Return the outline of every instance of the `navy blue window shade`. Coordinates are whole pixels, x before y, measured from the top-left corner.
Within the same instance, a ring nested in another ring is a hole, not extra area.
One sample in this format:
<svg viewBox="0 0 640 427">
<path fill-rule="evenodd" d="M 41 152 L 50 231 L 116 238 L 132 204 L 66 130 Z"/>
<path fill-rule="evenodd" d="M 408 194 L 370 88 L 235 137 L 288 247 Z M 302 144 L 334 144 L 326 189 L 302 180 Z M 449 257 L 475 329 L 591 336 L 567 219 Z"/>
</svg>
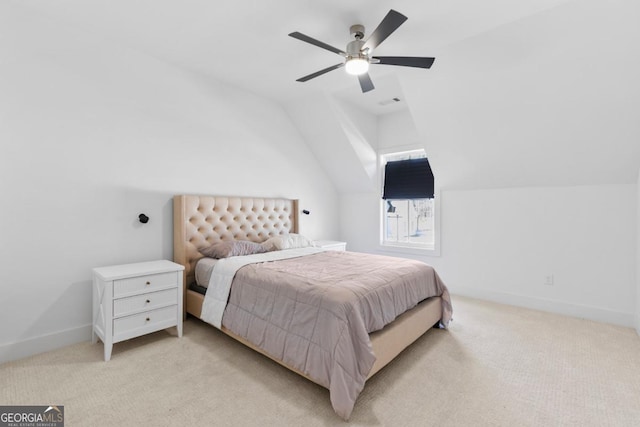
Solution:
<svg viewBox="0 0 640 427">
<path fill-rule="evenodd" d="M 413 159 L 387 162 L 385 166 L 384 185 L 383 199 L 387 200 L 400 199 L 429 199 L 434 197 L 434 176 L 427 158 Z"/>
</svg>

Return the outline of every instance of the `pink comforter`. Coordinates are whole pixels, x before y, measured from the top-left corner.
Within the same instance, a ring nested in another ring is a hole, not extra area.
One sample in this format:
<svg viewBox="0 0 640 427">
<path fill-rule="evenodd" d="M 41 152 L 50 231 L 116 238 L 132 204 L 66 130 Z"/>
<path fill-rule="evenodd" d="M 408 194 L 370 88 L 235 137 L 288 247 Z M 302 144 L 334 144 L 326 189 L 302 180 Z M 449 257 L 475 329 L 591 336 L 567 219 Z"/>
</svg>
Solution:
<svg viewBox="0 0 640 427">
<path fill-rule="evenodd" d="M 424 299 L 434 296 L 442 296 L 443 311 L 442 324 L 446 326 L 451 318 L 452 311 L 448 291 L 432 267 L 418 261 L 350 252 L 330 251 L 292 259 L 246 265 L 236 272 L 222 322 L 223 326 L 291 366 L 303 372 L 329 389 L 333 408 L 343 419 L 348 419 L 375 360 L 368 334 L 380 329 Z"/>
</svg>

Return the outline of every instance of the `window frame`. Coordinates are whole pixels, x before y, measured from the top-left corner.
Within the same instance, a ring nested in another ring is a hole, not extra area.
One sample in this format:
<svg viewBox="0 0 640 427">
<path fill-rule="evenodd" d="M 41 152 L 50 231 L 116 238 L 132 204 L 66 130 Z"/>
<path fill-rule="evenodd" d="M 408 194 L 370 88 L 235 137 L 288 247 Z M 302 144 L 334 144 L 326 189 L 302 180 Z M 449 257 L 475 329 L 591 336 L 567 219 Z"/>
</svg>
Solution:
<svg viewBox="0 0 640 427">
<path fill-rule="evenodd" d="M 384 186 L 384 171 L 386 162 L 388 162 L 390 157 L 397 155 L 408 154 L 412 152 L 420 152 L 426 155 L 426 151 L 423 146 L 412 145 L 414 146 L 400 146 L 379 150 L 378 155 L 378 175 L 379 189 L 378 193 L 380 197 L 378 221 L 378 251 L 385 253 L 416 255 L 440 256 L 441 227 L 440 190 L 437 184 L 437 180 L 434 179 L 434 199 L 433 203 L 434 225 L 434 240 L 433 245 L 427 245 L 408 242 L 385 242 L 385 226 L 386 200 L 382 199 L 382 195 Z"/>
</svg>

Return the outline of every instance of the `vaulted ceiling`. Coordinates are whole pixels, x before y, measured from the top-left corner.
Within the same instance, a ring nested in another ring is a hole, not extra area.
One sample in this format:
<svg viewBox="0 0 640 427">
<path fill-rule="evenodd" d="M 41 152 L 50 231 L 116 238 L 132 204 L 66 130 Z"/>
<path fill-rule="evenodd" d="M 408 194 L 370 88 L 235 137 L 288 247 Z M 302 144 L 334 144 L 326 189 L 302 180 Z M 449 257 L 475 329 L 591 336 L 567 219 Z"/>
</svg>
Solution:
<svg viewBox="0 0 640 427">
<path fill-rule="evenodd" d="M 433 56 L 448 45 L 524 17 L 561 4 L 567 0 L 493 0 L 478 2 L 471 0 L 429 1 L 311 0 L 280 0 L 268 2 L 240 0 L 228 1 L 186 0 L 24 0 L 19 3 L 95 33 L 177 65 L 204 73 L 275 99 L 285 100 L 304 95 L 306 90 L 336 85 L 354 84 L 354 80 L 339 72 L 306 84 L 295 82 L 297 78 L 341 61 L 341 57 L 286 36 L 293 31 L 299 31 L 342 49 L 351 39 L 348 28 L 354 24 L 362 24 L 371 32 L 391 7 L 408 16 L 409 20 L 375 52 L 381 55 Z"/>
<path fill-rule="evenodd" d="M 396 95 L 400 83 L 407 105 L 443 185 L 451 187 L 478 187 L 599 184 L 635 182 L 640 164 L 640 59 L 640 5 L 636 0 L 518 0 L 460 0 L 394 1 L 282 0 L 270 2 L 239 0 L 226 2 L 203 0 L 20 0 L 17 4 L 169 63 L 241 87 L 287 105 L 309 102 L 328 92 L 374 115 L 384 113 L 378 102 Z M 350 40 L 349 26 L 361 23 L 371 32 L 391 7 L 410 19 L 376 50 L 377 55 L 436 56 L 436 62 L 430 71 L 383 66 L 372 67 L 371 75 L 377 90 L 361 95 L 356 79 L 339 70 L 301 84 L 295 79 L 341 61 L 339 56 L 286 36 L 296 30 L 342 49 Z"/>
</svg>

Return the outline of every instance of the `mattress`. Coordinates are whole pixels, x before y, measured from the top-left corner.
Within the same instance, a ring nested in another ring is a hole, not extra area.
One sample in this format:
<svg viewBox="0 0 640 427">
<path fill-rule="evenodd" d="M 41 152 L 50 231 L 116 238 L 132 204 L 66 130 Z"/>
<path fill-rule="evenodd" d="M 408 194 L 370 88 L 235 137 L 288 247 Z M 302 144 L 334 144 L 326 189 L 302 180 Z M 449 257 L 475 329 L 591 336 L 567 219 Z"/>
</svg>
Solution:
<svg viewBox="0 0 640 427">
<path fill-rule="evenodd" d="M 195 270 L 195 276 L 197 285 L 205 289 L 205 291 L 208 286 L 213 269 L 218 260 L 213 258 L 205 257 L 198 260 Z"/>
</svg>

